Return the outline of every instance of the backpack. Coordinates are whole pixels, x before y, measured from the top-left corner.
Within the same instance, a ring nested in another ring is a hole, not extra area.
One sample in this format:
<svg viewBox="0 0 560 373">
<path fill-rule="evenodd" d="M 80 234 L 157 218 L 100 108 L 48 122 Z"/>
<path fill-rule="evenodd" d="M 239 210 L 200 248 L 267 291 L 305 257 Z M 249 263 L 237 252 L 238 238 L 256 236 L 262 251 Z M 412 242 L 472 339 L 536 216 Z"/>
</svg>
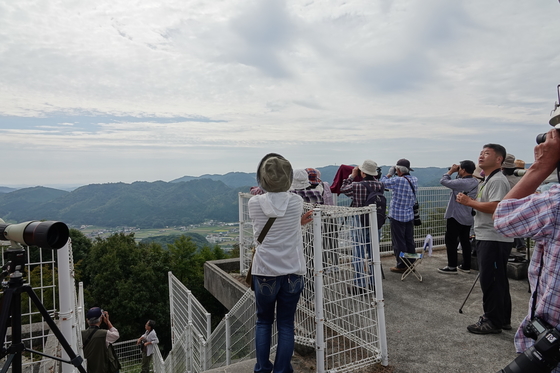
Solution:
<svg viewBox="0 0 560 373">
<path fill-rule="evenodd" d="M 376 205 L 377 215 L 378 229 L 380 229 L 384 224 L 386 220 L 386 198 L 383 193 L 383 191 L 374 191 L 367 183 L 362 181 L 361 183 L 366 189 L 368 193 L 365 202 L 364 206 L 367 206 L 375 204 Z M 369 218 L 365 220 L 369 225 Z"/>
</svg>

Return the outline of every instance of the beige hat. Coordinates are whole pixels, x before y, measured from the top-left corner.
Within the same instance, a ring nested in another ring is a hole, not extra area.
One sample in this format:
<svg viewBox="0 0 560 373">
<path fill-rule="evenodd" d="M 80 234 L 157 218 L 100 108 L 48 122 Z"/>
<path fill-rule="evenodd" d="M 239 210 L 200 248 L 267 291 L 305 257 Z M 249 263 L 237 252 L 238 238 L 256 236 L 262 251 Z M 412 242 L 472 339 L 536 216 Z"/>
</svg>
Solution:
<svg viewBox="0 0 560 373">
<path fill-rule="evenodd" d="M 304 169 L 295 169 L 293 172 L 293 180 L 291 185 L 291 189 L 305 189 L 311 185 L 308 178 L 308 174 L 306 170 Z"/>
<path fill-rule="evenodd" d="M 524 169 L 525 167 L 525 163 L 524 161 L 520 159 L 516 159 L 514 163 L 516 168 L 520 169 Z"/>
<path fill-rule="evenodd" d="M 293 171 L 290 162 L 280 155 L 273 153 L 268 153 L 261 161 L 257 170 L 257 181 L 262 188 L 263 189 L 268 192 L 285 192 L 289 190 L 292 183 Z"/>
<path fill-rule="evenodd" d="M 377 163 L 373 161 L 368 159 L 363 162 L 363 164 L 358 168 L 367 175 L 376 176 L 378 175 L 377 167 L 378 169 Z"/>
<path fill-rule="evenodd" d="M 516 168 L 515 161 L 515 156 L 511 154 L 507 153 L 506 157 L 501 167 L 504 168 Z"/>
<path fill-rule="evenodd" d="M 481 169 L 478 165 L 473 173 L 473 177 L 474 177 L 481 180 L 484 179 L 484 173 L 482 169 Z"/>
</svg>

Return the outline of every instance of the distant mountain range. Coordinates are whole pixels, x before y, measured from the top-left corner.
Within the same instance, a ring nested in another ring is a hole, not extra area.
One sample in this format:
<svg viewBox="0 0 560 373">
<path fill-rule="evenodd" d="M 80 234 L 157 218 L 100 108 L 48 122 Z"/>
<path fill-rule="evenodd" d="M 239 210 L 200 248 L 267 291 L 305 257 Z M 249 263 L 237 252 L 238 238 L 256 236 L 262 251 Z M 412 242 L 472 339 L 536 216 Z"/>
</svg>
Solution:
<svg viewBox="0 0 560 373">
<path fill-rule="evenodd" d="M 256 173 L 231 172 L 223 175 L 217 174 L 206 174 L 198 177 L 186 176 L 170 181 L 172 183 L 189 181 L 199 179 L 209 179 L 217 181 L 221 181 L 225 184 L 233 188 L 243 187 L 256 185 Z M 443 173 L 447 172 L 446 168 L 429 167 L 427 168 L 416 168 L 411 174 L 419 178 L 419 185 L 423 187 L 428 186 L 440 186 L 439 181 Z M 321 179 L 331 184 L 340 166 L 331 165 L 317 168 L 321 174 Z M 387 173 L 390 167 L 391 166 L 381 166 L 383 174 Z"/>
<path fill-rule="evenodd" d="M 144 228 L 160 228 L 168 226 L 185 226 L 211 220 L 233 222 L 238 220 L 238 192 L 248 192 L 250 186 L 256 185 L 256 173 L 231 172 L 224 175 L 203 175 L 199 177 L 187 176 L 167 182 L 162 181 L 150 182 L 91 184 L 70 191 L 44 187 L 36 187 L 19 189 L 0 187 L 0 217 L 7 221 L 18 222 L 33 220 L 58 220 L 72 226 L 91 225 L 106 227 L 126 226 Z M 413 175 L 418 177 L 420 186 L 438 186 L 442 174 L 448 170 L 444 168 L 416 168 Z M 331 183 L 340 166 L 328 166 L 317 169 L 322 173 L 322 179 Z M 383 173 L 387 172 L 389 166 L 383 166 Z"/>
<path fill-rule="evenodd" d="M 5 220 L 18 222 L 30 220 L 58 220 L 74 226 L 93 225 L 105 227 L 128 226 L 143 228 L 160 228 L 168 226 L 183 226 L 200 223 L 207 220 L 213 220 L 230 222 L 238 220 L 238 193 L 241 189 L 228 187 L 224 183 L 207 179 L 201 179 L 187 182 L 169 183 L 160 181 L 149 183 L 148 182 L 99 184 L 93 184 L 81 187 L 71 192 L 42 187 L 27 188 L 0 195 L 0 216 Z"/>
</svg>

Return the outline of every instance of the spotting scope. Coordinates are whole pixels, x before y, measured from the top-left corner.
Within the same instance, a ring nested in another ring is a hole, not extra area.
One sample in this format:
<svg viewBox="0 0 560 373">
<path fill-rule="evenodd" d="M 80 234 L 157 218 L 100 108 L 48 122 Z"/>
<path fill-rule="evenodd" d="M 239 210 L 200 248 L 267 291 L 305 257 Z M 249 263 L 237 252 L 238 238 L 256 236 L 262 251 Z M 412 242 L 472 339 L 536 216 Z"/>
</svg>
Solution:
<svg viewBox="0 0 560 373">
<path fill-rule="evenodd" d="M 7 224 L 0 218 L 0 240 L 6 240 L 18 243 L 27 246 L 37 246 L 46 249 L 56 250 L 62 248 L 68 242 L 69 234 L 69 229 L 65 223 L 56 221 L 31 221 L 15 224 Z"/>
</svg>

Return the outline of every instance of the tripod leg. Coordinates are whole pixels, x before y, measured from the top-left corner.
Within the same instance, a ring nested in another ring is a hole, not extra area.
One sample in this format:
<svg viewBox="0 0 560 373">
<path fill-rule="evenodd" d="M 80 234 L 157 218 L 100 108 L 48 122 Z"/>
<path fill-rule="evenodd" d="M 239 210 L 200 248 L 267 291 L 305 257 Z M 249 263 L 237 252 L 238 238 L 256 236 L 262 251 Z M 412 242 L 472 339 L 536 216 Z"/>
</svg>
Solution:
<svg viewBox="0 0 560 373">
<path fill-rule="evenodd" d="M 529 266 L 530 260 L 531 262 L 530 245 L 530 238 L 526 238 L 526 259 Z M 531 293 L 531 287 L 530 283 L 529 276 L 527 276 L 528 288 L 528 293 Z"/>
<path fill-rule="evenodd" d="M 3 296 L 3 302 L 1 311 L 0 316 L 0 343 L 3 343 L 5 339 L 8 325 L 8 320 L 11 313 L 11 304 L 13 296 L 13 289 L 5 289 Z"/>
<path fill-rule="evenodd" d="M 10 354 L 7 359 L 0 373 L 6 373 L 11 365 L 13 358 L 14 360 L 15 354 Z"/>
<path fill-rule="evenodd" d="M 10 287 L 4 291 L 4 295 L 1 319 L 0 324 L 0 343 L 4 342 L 8 326 L 7 322 L 11 315 L 12 343 L 7 352 L 11 355 L 8 359 L 12 365 L 12 373 L 22 373 L 22 352 L 25 348 L 21 340 L 22 335 L 21 330 L 21 293 L 17 287 Z M 7 361 L 4 367 L 9 366 Z M 2 349 L 3 354 L 4 356 L 4 349 Z"/>
<path fill-rule="evenodd" d="M 82 373 L 87 373 L 81 364 L 83 361 L 82 357 L 76 355 L 62 333 L 61 332 L 54 321 L 52 319 L 43 305 L 40 300 L 29 285 L 24 285 L 23 290 L 28 294 L 30 298 L 36 306 L 49 326 L 51 330 L 58 340 L 71 360 L 72 364 Z"/>
<path fill-rule="evenodd" d="M 459 313 L 463 313 L 462 310 L 462 309 L 470 295 L 476 284 L 480 276 L 480 272 L 479 272 L 476 277 L 471 288 L 459 310 Z"/>
</svg>

